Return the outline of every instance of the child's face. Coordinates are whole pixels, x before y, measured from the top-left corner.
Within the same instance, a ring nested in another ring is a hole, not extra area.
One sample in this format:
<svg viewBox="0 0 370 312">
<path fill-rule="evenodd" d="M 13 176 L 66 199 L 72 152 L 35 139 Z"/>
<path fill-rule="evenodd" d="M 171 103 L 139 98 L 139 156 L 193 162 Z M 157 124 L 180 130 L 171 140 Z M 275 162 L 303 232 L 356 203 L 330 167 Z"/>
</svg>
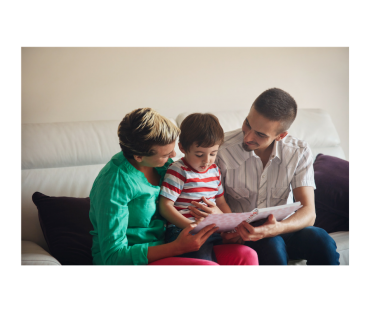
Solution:
<svg viewBox="0 0 370 312">
<path fill-rule="evenodd" d="M 185 151 L 182 147 L 180 142 L 179 144 L 180 149 L 185 155 L 185 159 L 189 164 L 192 168 L 200 172 L 206 171 L 215 161 L 219 147 L 219 145 L 215 145 L 211 147 L 198 147 L 195 142 L 190 147 L 189 151 Z"/>
</svg>

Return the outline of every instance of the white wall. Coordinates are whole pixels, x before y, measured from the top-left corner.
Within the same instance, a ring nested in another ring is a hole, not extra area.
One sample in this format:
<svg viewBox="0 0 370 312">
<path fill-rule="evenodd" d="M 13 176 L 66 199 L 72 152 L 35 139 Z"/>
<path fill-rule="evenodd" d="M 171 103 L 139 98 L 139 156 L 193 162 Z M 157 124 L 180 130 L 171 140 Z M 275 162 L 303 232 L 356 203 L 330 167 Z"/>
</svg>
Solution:
<svg viewBox="0 0 370 312">
<path fill-rule="evenodd" d="M 296 100 L 299 108 L 324 108 L 330 113 L 340 136 L 347 160 L 349 156 L 349 48 L 344 48 L 22 48 L 22 123 L 35 123 L 121 119 L 128 112 L 136 108 L 149 106 L 166 116 L 175 118 L 181 111 L 200 112 L 247 108 L 261 92 L 272 87 L 278 87 L 290 93 Z"/>
</svg>

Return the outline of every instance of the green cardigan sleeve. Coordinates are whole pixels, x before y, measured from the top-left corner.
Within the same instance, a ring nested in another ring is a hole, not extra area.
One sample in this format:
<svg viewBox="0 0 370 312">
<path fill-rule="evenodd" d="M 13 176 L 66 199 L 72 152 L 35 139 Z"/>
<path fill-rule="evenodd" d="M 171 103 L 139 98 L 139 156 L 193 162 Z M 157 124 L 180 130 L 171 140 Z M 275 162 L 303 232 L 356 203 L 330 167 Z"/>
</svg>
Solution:
<svg viewBox="0 0 370 312">
<path fill-rule="evenodd" d="M 103 181 L 98 186 L 98 190 L 93 197 L 91 203 L 95 212 L 95 220 L 98 231 L 99 245 L 103 264 L 112 265 L 142 265 L 148 263 L 147 257 L 148 247 L 149 243 L 137 244 L 129 247 L 126 232 L 127 232 L 129 213 L 128 204 L 134 195 L 129 182 L 125 180 L 117 173 L 115 177 L 110 177 L 109 181 Z"/>
</svg>

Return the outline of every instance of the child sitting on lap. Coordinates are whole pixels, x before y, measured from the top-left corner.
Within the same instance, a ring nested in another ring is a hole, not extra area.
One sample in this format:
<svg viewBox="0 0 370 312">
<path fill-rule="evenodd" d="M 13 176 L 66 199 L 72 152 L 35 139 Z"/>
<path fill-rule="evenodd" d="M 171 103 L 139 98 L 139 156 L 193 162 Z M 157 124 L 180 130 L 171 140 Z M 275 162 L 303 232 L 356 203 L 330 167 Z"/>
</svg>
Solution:
<svg viewBox="0 0 370 312">
<path fill-rule="evenodd" d="M 180 127 L 181 131 L 179 139 L 179 148 L 186 156 L 171 164 L 166 173 L 161 188 L 159 209 L 162 216 L 168 221 L 166 233 L 166 242 L 174 241 L 182 230 L 190 223 L 196 222 L 188 208 L 192 201 L 198 202 L 207 205 L 202 200 L 202 195 L 208 200 L 216 203 L 217 207 L 224 213 L 232 213 L 225 200 L 223 188 L 221 182 L 221 174 L 219 168 L 214 164 L 219 146 L 223 143 L 224 137 L 224 132 L 216 116 L 209 114 L 205 114 L 195 113 L 188 116 L 184 119 Z M 222 244 L 222 239 L 219 233 L 214 233 L 207 240 L 198 251 L 192 252 L 180 256 L 184 257 L 195 258 L 217 261 L 212 246 Z"/>
</svg>

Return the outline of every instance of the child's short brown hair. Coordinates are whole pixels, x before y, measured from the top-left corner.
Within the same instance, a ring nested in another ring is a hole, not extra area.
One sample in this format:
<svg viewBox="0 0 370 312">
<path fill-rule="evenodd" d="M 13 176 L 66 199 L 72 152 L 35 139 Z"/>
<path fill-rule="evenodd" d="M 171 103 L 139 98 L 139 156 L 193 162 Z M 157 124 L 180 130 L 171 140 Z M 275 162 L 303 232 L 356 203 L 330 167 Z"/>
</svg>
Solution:
<svg viewBox="0 0 370 312">
<path fill-rule="evenodd" d="M 195 142 L 198 146 L 205 147 L 211 147 L 215 145 L 221 145 L 224 140 L 224 133 L 223 129 L 220 124 L 218 118 L 212 114 L 206 113 L 205 114 L 199 113 L 195 113 L 187 116 L 182 122 L 180 128 L 181 132 L 179 137 L 179 141 L 185 150 L 185 151 L 189 151 L 191 145 Z"/>
</svg>

